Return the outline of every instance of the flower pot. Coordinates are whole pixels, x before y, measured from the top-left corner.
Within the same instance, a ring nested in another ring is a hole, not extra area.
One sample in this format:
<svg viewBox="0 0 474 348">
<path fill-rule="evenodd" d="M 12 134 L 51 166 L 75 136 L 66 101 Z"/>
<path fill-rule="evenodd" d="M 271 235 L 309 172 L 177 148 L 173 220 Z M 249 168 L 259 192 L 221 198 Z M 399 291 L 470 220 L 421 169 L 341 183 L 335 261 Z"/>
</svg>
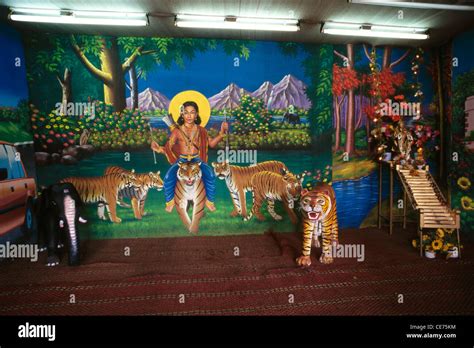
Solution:
<svg viewBox="0 0 474 348">
<path fill-rule="evenodd" d="M 451 258 L 458 258 L 459 256 L 458 249 L 457 247 L 453 247 L 449 249 L 448 250 L 448 257 Z"/>
<path fill-rule="evenodd" d="M 436 253 L 433 251 L 425 250 L 425 257 L 429 258 L 430 259 L 434 259 L 436 257 Z"/>
</svg>

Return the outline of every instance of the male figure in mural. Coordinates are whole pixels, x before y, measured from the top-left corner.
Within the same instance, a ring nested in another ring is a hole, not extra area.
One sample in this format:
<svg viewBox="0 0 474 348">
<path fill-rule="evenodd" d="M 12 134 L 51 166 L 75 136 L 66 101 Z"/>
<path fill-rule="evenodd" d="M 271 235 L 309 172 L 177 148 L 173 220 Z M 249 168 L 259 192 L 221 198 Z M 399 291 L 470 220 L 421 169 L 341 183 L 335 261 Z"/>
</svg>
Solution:
<svg viewBox="0 0 474 348">
<path fill-rule="evenodd" d="M 201 162 L 202 179 L 204 183 L 206 192 L 206 206 L 211 211 L 215 211 L 214 201 L 215 197 L 215 175 L 211 167 L 207 164 L 208 156 L 208 147 L 214 148 L 223 138 L 228 129 L 228 123 L 224 121 L 221 125 L 219 134 L 214 138 L 210 138 L 205 128 L 200 126 L 201 120 L 197 103 L 193 101 L 187 101 L 183 103 L 178 120 L 178 125 L 173 128 L 170 136 L 166 144 L 163 147 L 152 140 L 151 147 L 153 151 L 164 154 L 172 165 L 166 174 L 164 181 L 164 188 L 166 203 L 166 212 L 172 212 L 174 205 L 174 194 L 177 181 L 177 172 L 179 168 L 178 163 L 187 161 L 194 162 Z"/>
</svg>

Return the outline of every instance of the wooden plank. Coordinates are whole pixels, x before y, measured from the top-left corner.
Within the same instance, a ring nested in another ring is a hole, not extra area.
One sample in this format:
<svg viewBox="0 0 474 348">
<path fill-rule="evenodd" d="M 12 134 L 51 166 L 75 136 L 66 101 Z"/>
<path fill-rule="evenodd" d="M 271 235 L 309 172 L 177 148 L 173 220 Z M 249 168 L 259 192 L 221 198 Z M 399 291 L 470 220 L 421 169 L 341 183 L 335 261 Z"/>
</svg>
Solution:
<svg viewBox="0 0 474 348">
<path fill-rule="evenodd" d="M 438 220 L 426 219 L 424 220 L 426 224 L 435 224 L 433 225 L 439 224 L 444 225 L 446 224 L 451 225 L 455 224 L 454 221 L 450 220 Z"/>
<path fill-rule="evenodd" d="M 441 217 L 445 216 L 448 217 L 452 217 L 452 216 L 449 212 L 445 211 L 443 212 L 424 212 L 422 213 L 426 216 L 437 216 Z"/>
</svg>

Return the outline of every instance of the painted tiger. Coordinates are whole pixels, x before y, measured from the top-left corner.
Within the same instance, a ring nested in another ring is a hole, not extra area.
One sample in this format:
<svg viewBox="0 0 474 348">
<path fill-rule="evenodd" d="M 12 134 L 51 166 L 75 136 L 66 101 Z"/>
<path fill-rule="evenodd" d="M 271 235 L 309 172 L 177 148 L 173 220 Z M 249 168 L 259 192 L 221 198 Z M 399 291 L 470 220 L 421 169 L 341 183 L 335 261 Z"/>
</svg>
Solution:
<svg viewBox="0 0 474 348">
<path fill-rule="evenodd" d="M 265 217 L 261 214 L 260 210 L 264 201 L 267 201 L 267 209 L 270 215 L 276 220 L 280 220 L 283 218 L 275 212 L 274 208 L 276 200 L 281 201 L 290 218 L 291 222 L 296 225 L 298 221 L 296 214 L 293 210 L 294 206 L 294 202 L 299 196 L 301 192 L 303 179 L 305 174 L 295 175 L 283 168 L 280 174 L 268 171 L 259 172 L 253 175 L 251 179 L 253 203 L 252 209 L 249 215 L 244 220 L 249 220 L 254 214 L 259 221 L 263 221 Z"/>
<path fill-rule="evenodd" d="M 135 182 L 138 184 L 129 187 L 125 187 L 119 190 L 117 204 L 122 207 L 132 208 L 136 219 L 142 219 L 142 217 L 146 215 L 144 208 L 148 193 L 151 188 L 155 188 L 159 191 L 163 189 L 163 182 L 160 176 L 160 171 L 145 173 L 136 173 L 118 166 L 111 166 L 106 168 L 104 175 L 115 173 L 134 174 L 136 178 Z M 124 199 L 130 199 L 131 205 L 124 202 Z"/>
<path fill-rule="evenodd" d="M 306 267 L 311 265 L 311 260 L 310 256 L 311 250 L 311 242 L 313 241 L 315 247 L 320 247 L 319 236 L 321 236 L 322 242 L 322 253 L 320 259 L 320 263 L 328 264 L 333 262 L 333 258 L 331 252 L 331 243 L 338 244 L 338 226 L 336 200 L 333 188 L 327 184 L 321 184 L 309 191 L 304 189 L 301 194 L 300 204 L 300 208 L 303 215 L 302 223 L 303 227 L 303 240 L 302 255 L 296 259 L 298 265 Z"/>
<path fill-rule="evenodd" d="M 246 167 L 243 167 L 234 165 L 230 165 L 228 159 L 224 162 L 213 162 L 212 166 L 217 177 L 222 180 L 225 180 L 228 189 L 233 203 L 234 208 L 230 215 L 234 217 L 240 215 L 243 217 L 247 217 L 246 196 L 246 192 L 251 191 L 251 179 L 254 174 L 263 171 L 268 171 L 278 173 L 283 169 L 287 170 L 286 166 L 283 162 L 277 161 L 267 161 Z"/>
<path fill-rule="evenodd" d="M 134 186 L 136 178 L 134 174 L 114 173 L 112 174 L 105 175 L 98 177 L 71 177 L 63 179 L 59 182 L 64 183 L 68 182 L 74 185 L 81 198 L 84 203 L 99 203 L 100 205 L 104 205 L 107 210 L 111 221 L 117 223 L 121 223 L 121 218 L 117 217 L 116 210 L 118 191 L 126 187 Z M 102 218 L 106 221 L 105 214 Z"/>
<path fill-rule="evenodd" d="M 175 195 L 174 200 L 177 211 L 182 221 L 190 233 L 197 234 L 199 229 L 199 223 L 204 213 L 204 210 L 206 198 L 206 193 L 203 181 L 202 180 L 202 173 L 200 167 L 201 162 L 179 162 L 179 168 L 177 174 L 178 179 L 175 190 Z M 192 220 L 189 216 L 187 212 L 191 204 L 193 205 Z"/>
</svg>

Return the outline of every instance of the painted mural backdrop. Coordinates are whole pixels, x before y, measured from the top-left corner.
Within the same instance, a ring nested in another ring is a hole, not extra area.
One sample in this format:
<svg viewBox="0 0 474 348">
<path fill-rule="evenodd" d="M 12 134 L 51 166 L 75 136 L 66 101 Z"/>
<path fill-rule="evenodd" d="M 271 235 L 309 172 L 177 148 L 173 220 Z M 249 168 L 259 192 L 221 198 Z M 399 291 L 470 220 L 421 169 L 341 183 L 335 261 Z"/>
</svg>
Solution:
<svg viewBox="0 0 474 348">
<path fill-rule="evenodd" d="M 433 80 L 436 81 L 435 64 L 430 54 L 419 49 L 398 48 L 389 46 L 373 47 L 366 45 L 347 45 L 334 46 L 333 82 L 332 86 L 333 98 L 333 184 L 337 197 L 338 207 L 345 214 L 339 214 L 339 220 L 342 227 L 351 227 L 356 228 L 376 225 L 376 210 L 378 198 L 378 160 L 385 153 L 396 154 L 393 141 L 394 131 L 402 121 L 414 137 L 412 152 L 416 154 L 421 147 L 435 174 L 439 159 L 438 150 L 439 127 L 437 105 L 433 95 Z M 384 201 L 389 191 L 388 177 L 385 172 L 383 179 Z M 401 191 L 397 184 L 394 189 L 397 196 Z"/>
<path fill-rule="evenodd" d="M 28 105 L 27 103 L 28 95 L 26 79 L 26 67 L 20 34 L 10 27 L 0 24 L 0 43 L 4 49 L 0 53 L 0 62 L 2 65 L 2 78 L 0 82 L 0 120 L 2 121 L 0 131 L 0 139 L 6 141 L 12 141 L 14 142 L 31 140 L 31 136 L 28 132 Z"/>
<path fill-rule="evenodd" d="M 474 165 L 474 65 L 472 58 L 474 51 L 472 41 L 474 38 L 474 30 L 460 35 L 454 40 L 453 45 L 452 58 L 447 61 L 448 68 L 447 71 L 452 71 L 452 113 L 448 119 L 451 132 L 451 142 L 447 156 L 448 156 L 449 170 L 452 191 L 451 202 L 452 206 L 460 210 L 461 214 L 462 229 L 472 234 L 474 223 L 474 190 L 472 186 L 474 178 L 472 169 Z"/>
<path fill-rule="evenodd" d="M 171 132 L 166 120 L 172 98 L 184 91 L 197 91 L 206 97 L 211 112 L 205 128 L 211 140 L 219 136 L 223 122 L 229 123 L 229 132 L 212 148 L 201 149 L 208 157 L 207 163 L 218 176 L 216 183 L 215 212 L 205 208 L 199 223 L 198 234 L 205 235 L 260 233 L 267 230 L 290 231 L 294 229 L 281 197 L 263 203 L 262 216 L 249 216 L 253 205 L 250 193 L 243 200 L 238 189 L 231 189 L 236 179 L 247 180 L 245 174 L 255 170 L 275 171 L 276 176 L 265 177 L 267 187 L 258 190 L 276 190 L 277 180 L 309 187 L 318 182 L 331 182 L 332 160 L 330 141 L 332 132 L 331 123 L 332 47 L 248 41 L 55 35 L 33 35 L 24 38 L 28 69 L 31 119 L 40 184 L 47 185 L 70 177 L 91 196 L 86 211 L 90 221 L 88 233 L 91 238 L 115 238 L 177 236 L 188 236 L 188 229 L 175 210 L 166 213 L 163 180 L 172 163 L 161 153 L 153 152 L 150 147 L 152 140 L 162 147 L 169 141 Z M 219 171 L 227 160 L 241 171 L 230 180 L 226 170 Z M 191 178 L 180 177 L 184 191 L 196 182 Z M 117 204 L 106 197 L 108 190 L 118 190 Z M 201 206 L 196 202 L 188 211 L 189 216 Z M 240 206 L 240 215 L 236 205 L 247 205 L 247 215 Z M 203 167 L 200 174 L 207 176 Z"/>
<path fill-rule="evenodd" d="M 2 78 L 0 81 L 0 141 L 4 141 L 12 143 L 20 143 L 31 142 L 32 138 L 29 118 L 28 93 L 26 77 L 26 63 L 24 57 L 23 48 L 20 34 L 10 27 L 0 24 L 0 43 L 3 48 L 0 54 L 0 63 L 2 66 Z"/>
</svg>

